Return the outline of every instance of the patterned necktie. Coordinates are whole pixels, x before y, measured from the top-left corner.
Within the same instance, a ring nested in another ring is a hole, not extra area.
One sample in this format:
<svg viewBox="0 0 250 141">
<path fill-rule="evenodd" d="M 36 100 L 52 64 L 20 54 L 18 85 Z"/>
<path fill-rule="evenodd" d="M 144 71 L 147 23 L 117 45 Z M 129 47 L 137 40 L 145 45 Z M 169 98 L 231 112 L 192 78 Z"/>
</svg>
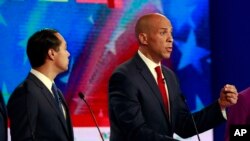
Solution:
<svg viewBox="0 0 250 141">
<path fill-rule="evenodd" d="M 169 113 L 168 102 L 167 92 L 165 86 L 164 78 L 162 77 L 162 73 L 161 68 L 162 67 L 158 66 L 154 68 L 156 69 L 155 70 L 157 74 L 157 80 L 158 86 L 162 96 L 163 102 L 165 106 L 167 113 Z"/>
<path fill-rule="evenodd" d="M 61 99 L 60 97 L 56 86 L 54 82 L 52 85 L 52 88 L 51 88 L 54 95 L 55 100 L 58 107 L 61 112 L 63 113 Z"/>
</svg>

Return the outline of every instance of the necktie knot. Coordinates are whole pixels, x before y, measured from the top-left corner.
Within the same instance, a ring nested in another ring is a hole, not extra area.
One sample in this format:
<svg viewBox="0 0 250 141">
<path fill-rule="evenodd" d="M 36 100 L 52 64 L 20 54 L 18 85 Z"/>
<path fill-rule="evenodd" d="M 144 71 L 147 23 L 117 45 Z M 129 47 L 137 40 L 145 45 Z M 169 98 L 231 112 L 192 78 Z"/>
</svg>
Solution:
<svg viewBox="0 0 250 141">
<path fill-rule="evenodd" d="M 54 82 L 52 85 L 52 88 L 51 88 L 54 95 L 57 95 L 57 88 Z"/>
<path fill-rule="evenodd" d="M 161 67 L 160 66 L 156 66 L 158 67 L 155 67 L 155 70 L 157 74 L 157 80 L 159 81 L 163 81 L 164 84 L 164 81 L 162 75 Z"/>
<path fill-rule="evenodd" d="M 158 66 L 154 68 L 156 69 L 155 70 L 158 76 L 160 74 L 161 76 L 161 68 L 162 67 Z"/>
</svg>

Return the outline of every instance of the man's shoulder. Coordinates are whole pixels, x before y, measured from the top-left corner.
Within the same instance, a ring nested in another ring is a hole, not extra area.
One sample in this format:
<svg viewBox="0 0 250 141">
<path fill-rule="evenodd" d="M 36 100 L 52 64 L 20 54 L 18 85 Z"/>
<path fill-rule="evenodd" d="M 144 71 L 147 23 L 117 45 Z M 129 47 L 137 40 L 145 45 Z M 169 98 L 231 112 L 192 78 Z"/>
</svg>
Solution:
<svg viewBox="0 0 250 141">
<path fill-rule="evenodd" d="M 38 87 L 38 86 L 35 81 L 39 81 L 40 80 L 35 80 L 34 76 L 31 75 L 33 74 L 28 74 L 28 76 L 19 84 L 18 85 L 14 90 L 12 94 L 14 97 L 14 95 L 18 95 L 26 93 L 28 93 L 28 91 L 33 91 L 33 89 L 37 89 Z M 11 95 L 10 99 L 12 97 Z"/>
<path fill-rule="evenodd" d="M 133 58 L 130 59 L 118 65 L 114 71 L 115 72 L 119 71 L 120 72 L 124 72 L 131 71 L 131 69 L 134 69 L 136 65 L 135 64 L 133 60 Z"/>
<path fill-rule="evenodd" d="M 175 75 L 174 71 L 168 67 L 164 65 L 162 65 L 162 68 L 164 72 L 169 73 Z"/>
</svg>

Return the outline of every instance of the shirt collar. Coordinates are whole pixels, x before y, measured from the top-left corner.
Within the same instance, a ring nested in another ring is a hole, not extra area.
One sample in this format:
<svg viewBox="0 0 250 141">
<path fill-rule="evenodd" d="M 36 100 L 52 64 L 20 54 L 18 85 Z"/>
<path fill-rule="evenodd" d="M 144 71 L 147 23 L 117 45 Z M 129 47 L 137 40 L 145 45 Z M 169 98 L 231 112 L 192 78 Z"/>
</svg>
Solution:
<svg viewBox="0 0 250 141">
<path fill-rule="evenodd" d="M 156 81 L 157 79 L 157 75 L 155 69 L 155 67 L 160 66 L 161 66 L 161 63 L 158 64 L 154 62 L 148 58 L 139 50 L 138 49 L 138 53 L 141 58 L 143 61 L 143 63 L 144 61 L 146 65 L 149 69 L 151 73 L 155 79 Z"/>
<path fill-rule="evenodd" d="M 46 76 L 40 72 L 34 69 L 30 69 L 32 70 L 30 72 L 36 76 L 40 81 L 42 81 L 43 84 L 48 88 L 51 93 L 52 93 L 51 89 L 52 85 L 52 83 L 55 83 L 52 81 Z"/>
<path fill-rule="evenodd" d="M 154 62 L 148 58 L 139 50 L 138 49 L 138 53 L 142 60 L 145 62 L 149 69 L 151 69 L 151 67 L 154 71 L 155 67 L 160 66 L 161 66 L 161 63 L 158 64 Z"/>
</svg>

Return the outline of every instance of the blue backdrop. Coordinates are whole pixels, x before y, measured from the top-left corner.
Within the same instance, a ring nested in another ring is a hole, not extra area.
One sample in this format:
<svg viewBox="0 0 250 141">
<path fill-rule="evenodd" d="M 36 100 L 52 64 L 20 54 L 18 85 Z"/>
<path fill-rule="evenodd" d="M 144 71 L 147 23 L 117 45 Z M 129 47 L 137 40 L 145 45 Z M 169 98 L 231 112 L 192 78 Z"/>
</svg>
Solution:
<svg viewBox="0 0 250 141">
<path fill-rule="evenodd" d="M 211 39 L 212 61 L 213 59 L 212 68 L 212 90 L 214 94 L 220 90 L 222 86 L 226 83 L 230 83 L 235 85 L 240 92 L 250 86 L 250 77 L 249 73 L 250 71 L 250 67 L 249 63 L 250 57 L 249 53 L 250 51 L 249 43 L 250 39 L 250 27 L 249 29 L 250 21 L 250 17 L 249 15 L 250 11 L 249 7 L 250 1 L 246 0 L 235 1 L 221 0 L 220 1 L 214 0 L 210 0 L 210 15 L 211 23 L 210 21 L 211 31 Z M 215 140 L 219 141 L 223 140 L 224 124 L 215 130 Z M 218 95 L 213 95 L 213 98 L 216 99 Z"/>
</svg>

